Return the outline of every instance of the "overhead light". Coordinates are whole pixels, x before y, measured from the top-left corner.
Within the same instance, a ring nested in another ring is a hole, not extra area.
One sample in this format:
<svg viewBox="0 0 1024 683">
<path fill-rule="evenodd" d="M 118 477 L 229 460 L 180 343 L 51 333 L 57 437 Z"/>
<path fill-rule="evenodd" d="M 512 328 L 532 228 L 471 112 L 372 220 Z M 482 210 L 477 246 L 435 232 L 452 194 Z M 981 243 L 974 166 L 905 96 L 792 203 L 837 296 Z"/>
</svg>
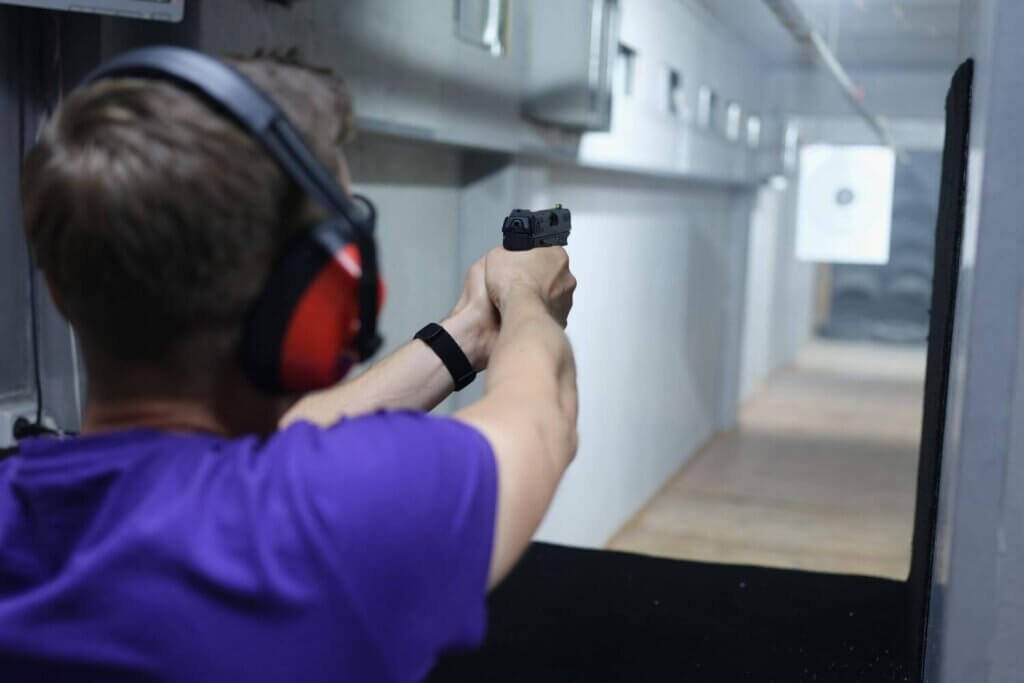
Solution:
<svg viewBox="0 0 1024 683">
<path fill-rule="evenodd" d="M 789 186 L 789 179 L 783 174 L 774 174 L 769 178 L 768 183 L 771 188 L 772 189 L 778 192 L 783 192 L 787 190 Z"/>
</svg>

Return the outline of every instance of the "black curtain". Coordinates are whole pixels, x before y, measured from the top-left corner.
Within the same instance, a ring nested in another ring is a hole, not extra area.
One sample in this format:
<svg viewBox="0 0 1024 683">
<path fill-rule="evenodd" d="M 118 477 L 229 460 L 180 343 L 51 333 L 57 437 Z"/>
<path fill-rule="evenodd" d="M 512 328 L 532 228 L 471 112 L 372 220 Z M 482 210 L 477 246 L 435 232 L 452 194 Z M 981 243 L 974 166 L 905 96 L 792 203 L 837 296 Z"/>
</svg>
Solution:
<svg viewBox="0 0 1024 683">
<path fill-rule="evenodd" d="M 930 608 L 941 609 L 941 594 L 932 604 L 932 583 L 942 457 L 945 428 L 955 310 L 961 262 L 961 250 L 967 186 L 967 166 L 970 136 L 970 124 L 974 63 L 969 59 L 955 73 L 946 101 L 946 134 L 942 167 L 942 179 L 937 223 L 933 286 L 918 475 L 911 569 L 909 577 L 909 608 L 915 628 L 911 635 L 916 677 L 921 678 Z"/>
</svg>

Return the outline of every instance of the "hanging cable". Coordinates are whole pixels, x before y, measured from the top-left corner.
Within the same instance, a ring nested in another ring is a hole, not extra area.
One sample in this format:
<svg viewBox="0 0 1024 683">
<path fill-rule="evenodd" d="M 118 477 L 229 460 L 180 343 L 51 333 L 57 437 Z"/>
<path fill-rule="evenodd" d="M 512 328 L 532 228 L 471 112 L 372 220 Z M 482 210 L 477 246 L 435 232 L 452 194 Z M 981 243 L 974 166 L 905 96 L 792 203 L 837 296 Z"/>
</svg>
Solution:
<svg viewBox="0 0 1024 683">
<path fill-rule="evenodd" d="M 33 381 L 35 392 L 35 411 L 34 420 L 19 418 L 15 421 L 13 435 L 16 440 L 43 435 L 61 435 L 60 431 L 49 428 L 44 423 L 44 397 L 41 362 L 39 320 L 36 267 L 31 245 L 26 237 L 25 241 L 28 284 L 28 304 L 30 323 L 30 345 L 31 349 Z M 17 130 L 17 157 L 20 163 L 26 148 L 28 120 L 28 101 L 29 85 L 26 74 L 28 58 L 24 29 L 18 32 L 17 52 L 20 64 L 19 75 L 19 100 Z M 44 85 L 33 88 L 33 102 L 48 101 Z M 58 51 L 54 58 L 59 61 L 59 27 L 54 39 L 58 42 Z M 34 66 L 41 62 L 32 61 Z M 25 18 L 23 12 L 19 18 Z"/>
</svg>

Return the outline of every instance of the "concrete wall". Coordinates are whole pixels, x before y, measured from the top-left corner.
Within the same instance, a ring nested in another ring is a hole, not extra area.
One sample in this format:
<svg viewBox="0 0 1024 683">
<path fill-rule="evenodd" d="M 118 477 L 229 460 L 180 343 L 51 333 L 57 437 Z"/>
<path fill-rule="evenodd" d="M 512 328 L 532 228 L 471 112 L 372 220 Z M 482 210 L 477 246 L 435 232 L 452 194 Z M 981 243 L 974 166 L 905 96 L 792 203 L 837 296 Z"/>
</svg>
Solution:
<svg viewBox="0 0 1024 683">
<path fill-rule="evenodd" d="M 593 179 L 571 170 L 552 169 L 547 195 L 559 197 L 577 209 L 578 236 L 570 252 L 581 284 L 569 332 L 578 358 L 580 390 L 580 452 L 566 479 L 538 536 L 548 540 L 589 545 L 603 543 L 710 436 L 716 426 L 720 356 L 727 344 L 722 334 L 726 289 L 742 285 L 738 280 L 728 281 L 726 264 L 732 245 L 741 244 L 741 229 L 729 223 L 729 193 L 696 188 L 648 185 L 621 178 Z"/>
<path fill-rule="evenodd" d="M 749 252 L 747 262 L 740 388 L 740 400 L 748 399 L 771 374 L 794 358 L 798 349 L 811 336 L 814 311 L 815 266 L 798 261 L 795 256 L 795 232 L 794 207 L 796 190 L 792 182 L 786 190 L 780 191 L 765 186 L 758 191 L 750 225 Z"/>
</svg>

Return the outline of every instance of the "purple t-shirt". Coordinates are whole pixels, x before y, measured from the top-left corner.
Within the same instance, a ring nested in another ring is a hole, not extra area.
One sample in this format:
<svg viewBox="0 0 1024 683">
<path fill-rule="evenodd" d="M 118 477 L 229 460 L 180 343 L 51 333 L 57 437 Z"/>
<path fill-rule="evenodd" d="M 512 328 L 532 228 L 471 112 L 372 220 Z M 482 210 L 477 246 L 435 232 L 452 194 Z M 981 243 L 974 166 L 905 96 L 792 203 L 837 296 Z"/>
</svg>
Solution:
<svg viewBox="0 0 1024 683">
<path fill-rule="evenodd" d="M 497 475 L 491 446 L 476 430 L 455 421 L 410 413 L 385 413 L 345 420 L 328 430 L 299 422 L 263 441 L 131 430 L 62 441 L 40 439 L 26 443 L 21 454 L 0 463 L 0 680 L 356 681 L 415 681 L 427 676 L 440 650 L 478 645 L 484 636 L 486 584 L 496 515 Z"/>
</svg>

